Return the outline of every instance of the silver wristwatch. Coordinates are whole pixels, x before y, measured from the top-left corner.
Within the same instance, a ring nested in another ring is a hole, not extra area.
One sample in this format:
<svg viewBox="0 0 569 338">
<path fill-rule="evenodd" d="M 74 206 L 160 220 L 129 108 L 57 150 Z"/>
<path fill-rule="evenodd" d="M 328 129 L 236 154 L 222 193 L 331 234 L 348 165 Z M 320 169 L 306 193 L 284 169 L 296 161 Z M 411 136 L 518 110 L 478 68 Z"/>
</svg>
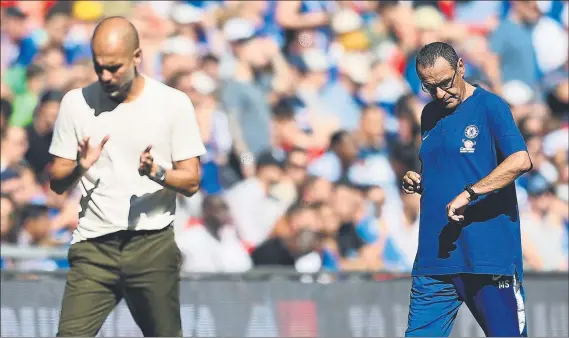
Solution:
<svg viewBox="0 0 569 338">
<path fill-rule="evenodd" d="M 165 181 L 166 174 L 166 170 L 162 167 L 158 165 L 157 168 L 156 173 L 151 177 L 150 178 L 154 181 L 158 183 L 164 183 Z"/>
</svg>

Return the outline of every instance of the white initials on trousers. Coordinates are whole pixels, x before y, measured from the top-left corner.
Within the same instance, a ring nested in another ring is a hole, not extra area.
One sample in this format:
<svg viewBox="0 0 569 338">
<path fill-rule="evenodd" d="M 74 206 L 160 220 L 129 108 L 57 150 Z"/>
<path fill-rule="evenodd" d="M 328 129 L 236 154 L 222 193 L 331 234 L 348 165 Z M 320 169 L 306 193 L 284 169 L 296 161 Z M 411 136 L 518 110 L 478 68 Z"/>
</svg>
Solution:
<svg viewBox="0 0 569 338">
<path fill-rule="evenodd" d="M 508 280 L 504 280 L 506 281 L 499 281 L 499 289 L 508 288 L 510 287 L 510 281 Z"/>
</svg>

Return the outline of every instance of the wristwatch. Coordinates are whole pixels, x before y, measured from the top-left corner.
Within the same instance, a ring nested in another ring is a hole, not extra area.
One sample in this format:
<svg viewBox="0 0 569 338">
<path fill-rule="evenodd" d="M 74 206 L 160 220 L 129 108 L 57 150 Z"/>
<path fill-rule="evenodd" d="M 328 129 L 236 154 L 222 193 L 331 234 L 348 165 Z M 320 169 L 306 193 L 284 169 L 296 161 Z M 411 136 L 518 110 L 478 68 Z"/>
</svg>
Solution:
<svg viewBox="0 0 569 338">
<path fill-rule="evenodd" d="M 157 168 L 156 173 L 150 177 L 152 180 L 158 183 L 163 183 L 165 182 L 166 172 L 164 168 L 158 165 Z"/>
<path fill-rule="evenodd" d="M 473 184 L 470 184 L 465 186 L 464 190 L 468 192 L 470 196 L 470 201 L 475 201 L 479 196 L 473 189 Z"/>
</svg>

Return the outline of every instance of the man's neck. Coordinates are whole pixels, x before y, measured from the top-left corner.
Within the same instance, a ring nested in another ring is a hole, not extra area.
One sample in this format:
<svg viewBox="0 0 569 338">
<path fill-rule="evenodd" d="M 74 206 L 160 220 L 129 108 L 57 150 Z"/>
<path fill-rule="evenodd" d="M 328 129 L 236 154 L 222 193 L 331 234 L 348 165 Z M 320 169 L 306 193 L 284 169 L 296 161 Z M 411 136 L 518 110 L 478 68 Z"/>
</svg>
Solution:
<svg viewBox="0 0 569 338">
<path fill-rule="evenodd" d="M 472 96 L 476 88 L 476 87 L 468 83 L 465 83 L 465 89 L 460 98 L 460 103 L 456 107 L 448 109 L 447 111 L 447 115 L 452 114 L 457 110 L 459 106 L 463 104 L 468 98 Z"/>
<path fill-rule="evenodd" d="M 145 85 L 145 80 L 143 76 L 139 74 L 138 73 L 133 81 L 133 83 L 127 96 L 122 102 L 123 103 L 127 103 L 131 102 L 135 100 L 139 97 L 143 90 Z"/>
<path fill-rule="evenodd" d="M 465 83 L 465 91 L 463 96 L 462 101 L 463 102 L 467 99 L 474 94 L 474 92 L 476 89 L 476 87 L 468 83 Z"/>
</svg>

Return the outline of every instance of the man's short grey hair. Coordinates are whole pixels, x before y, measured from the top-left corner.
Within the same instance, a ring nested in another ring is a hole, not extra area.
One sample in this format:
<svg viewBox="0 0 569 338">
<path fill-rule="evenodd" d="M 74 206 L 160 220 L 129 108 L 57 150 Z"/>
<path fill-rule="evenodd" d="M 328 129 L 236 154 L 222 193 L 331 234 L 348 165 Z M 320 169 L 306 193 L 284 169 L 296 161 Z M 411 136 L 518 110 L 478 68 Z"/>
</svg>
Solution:
<svg viewBox="0 0 569 338">
<path fill-rule="evenodd" d="M 442 42 L 433 42 L 422 47 L 419 52 L 416 59 L 416 69 L 425 68 L 434 66 L 436 60 L 440 57 L 444 58 L 453 68 L 457 66 L 459 58 L 456 52 L 452 46 L 446 43 Z"/>
</svg>

